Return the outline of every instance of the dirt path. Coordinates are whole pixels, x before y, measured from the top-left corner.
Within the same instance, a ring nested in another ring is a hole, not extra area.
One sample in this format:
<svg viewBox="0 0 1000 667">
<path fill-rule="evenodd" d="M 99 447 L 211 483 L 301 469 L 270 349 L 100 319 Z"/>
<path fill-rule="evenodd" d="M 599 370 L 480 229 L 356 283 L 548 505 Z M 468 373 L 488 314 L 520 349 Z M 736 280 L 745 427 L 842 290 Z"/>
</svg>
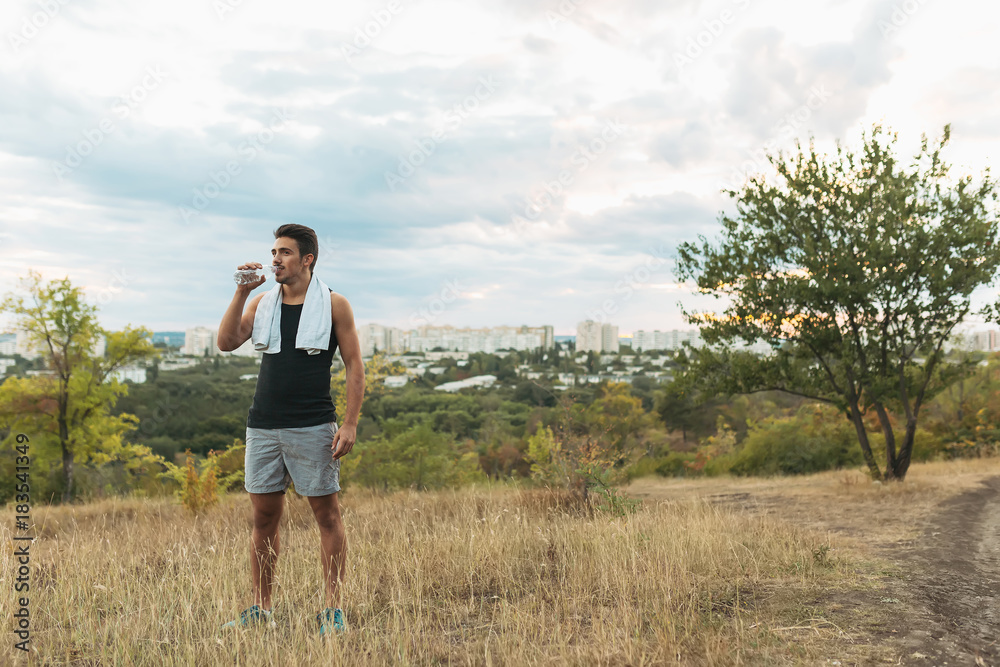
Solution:
<svg viewBox="0 0 1000 667">
<path fill-rule="evenodd" d="M 906 628 L 900 628 L 905 650 L 904 661 L 914 665 L 986 665 L 1000 667 L 1000 477 L 994 477 L 975 490 L 966 492 L 946 502 L 938 516 L 934 518 L 922 539 L 899 552 L 885 554 L 910 565 L 908 574 L 900 584 L 899 595 L 905 597 L 911 612 Z"/>
<path fill-rule="evenodd" d="M 958 463 L 925 464 L 906 486 L 882 486 L 838 473 L 802 478 L 662 481 L 654 479 L 637 481 L 628 491 L 637 497 L 668 500 L 699 498 L 743 512 L 764 514 L 812 529 L 842 536 L 862 550 L 898 566 L 882 575 L 874 574 L 878 589 L 844 592 L 826 591 L 808 603 L 823 607 L 845 629 L 855 628 L 857 642 L 890 649 L 894 665 L 1000 667 L 1000 478 L 998 468 L 982 463 L 961 468 Z M 868 662 L 858 661 L 847 650 L 843 664 L 873 664 L 890 656 L 873 649 Z"/>
</svg>

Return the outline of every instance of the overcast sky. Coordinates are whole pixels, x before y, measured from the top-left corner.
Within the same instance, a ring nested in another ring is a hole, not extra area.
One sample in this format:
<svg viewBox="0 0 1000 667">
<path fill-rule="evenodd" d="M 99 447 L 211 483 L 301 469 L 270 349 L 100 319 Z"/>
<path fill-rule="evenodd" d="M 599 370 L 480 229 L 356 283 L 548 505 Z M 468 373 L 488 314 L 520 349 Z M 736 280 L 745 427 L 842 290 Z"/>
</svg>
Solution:
<svg viewBox="0 0 1000 667">
<path fill-rule="evenodd" d="M 693 308 L 709 305 L 676 286 L 672 261 L 677 243 L 716 233 L 719 211 L 729 206 L 718 191 L 759 166 L 763 146 L 789 148 L 795 135 L 831 148 L 835 139 L 856 144 L 863 128 L 880 119 L 899 132 L 901 150 L 912 153 L 923 131 L 936 138 L 946 122 L 954 126 L 948 156 L 958 171 L 976 174 L 995 161 L 1000 143 L 1000 5 L 983 1 L 861 2 L 582 0 L 403 0 L 339 3 L 250 0 L 173 0 L 168 3 L 124 3 L 107 0 L 4 0 L 0 13 L 0 293 L 11 291 L 30 268 L 50 279 L 67 276 L 100 306 L 103 326 L 143 325 L 158 331 L 217 325 L 233 294 L 232 271 L 243 261 L 269 261 L 274 228 L 289 221 L 310 225 L 321 237 L 318 276 L 350 300 L 359 324 L 554 325 L 556 334 L 572 334 L 582 319 L 605 319 L 627 334 L 636 329 L 685 328 L 677 302 Z"/>
</svg>

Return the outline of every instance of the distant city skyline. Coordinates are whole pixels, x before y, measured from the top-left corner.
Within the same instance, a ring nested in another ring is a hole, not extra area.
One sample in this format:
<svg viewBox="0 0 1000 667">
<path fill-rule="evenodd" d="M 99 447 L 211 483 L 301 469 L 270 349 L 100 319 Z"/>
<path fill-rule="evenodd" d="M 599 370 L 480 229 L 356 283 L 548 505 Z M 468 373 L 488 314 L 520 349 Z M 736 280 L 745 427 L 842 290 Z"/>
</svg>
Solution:
<svg viewBox="0 0 1000 667">
<path fill-rule="evenodd" d="M 703 344 L 698 329 L 672 330 L 639 330 L 630 335 L 617 335 L 617 328 L 610 324 L 596 325 L 585 320 L 577 326 L 582 335 L 550 335 L 551 327 L 528 328 L 538 336 L 510 336 L 509 327 L 475 330 L 441 327 L 447 330 L 427 336 L 428 332 L 395 330 L 393 334 L 384 326 L 381 331 L 372 330 L 373 325 L 361 328 L 358 332 L 363 354 L 367 357 L 378 351 L 400 354 L 406 352 L 424 352 L 441 348 L 463 354 L 513 349 L 524 350 L 536 349 L 536 345 L 545 349 L 559 343 L 572 341 L 577 352 L 616 353 L 623 345 L 637 352 L 680 349 L 685 343 L 695 346 Z M 166 343 L 179 348 L 181 353 L 197 356 L 212 355 L 260 356 L 253 348 L 249 340 L 237 350 L 225 353 L 217 350 L 215 329 L 208 327 L 194 327 L 182 332 L 152 332 L 152 342 Z M 992 352 L 1000 351 L 1000 328 L 961 332 L 962 341 L 953 338 L 948 347 L 959 345 L 965 349 Z M 0 356 L 19 354 L 31 358 L 38 356 L 29 350 L 25 340 L 19 340 L 16 334 L 0 333 Z M 771 346 L 761 341 L 749 346 L 737 341 L 734 347 L 767 354 Z M 95 353 L 103 352 L 105 342 L 102 338 L 95 346 Z"/>
</svg>

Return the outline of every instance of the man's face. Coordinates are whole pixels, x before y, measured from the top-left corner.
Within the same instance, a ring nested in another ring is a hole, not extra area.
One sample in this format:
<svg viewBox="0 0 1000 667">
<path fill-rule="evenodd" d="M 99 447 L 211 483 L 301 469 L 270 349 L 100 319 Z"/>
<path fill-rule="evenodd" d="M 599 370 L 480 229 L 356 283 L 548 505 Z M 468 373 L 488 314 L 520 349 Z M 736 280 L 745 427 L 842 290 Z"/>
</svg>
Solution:
<svg viewBox="0 0 1000 667">
<path fill-rule="evenodd" d="M 307 254 L 304 261 L 300 255 L 297 243 L 294 239 L 286 237 L 277 238 L 272 247 L 272 265 L 280 268 L 274 272 L 275 282 L 283 284 L 293 282 L 300 276 L 304 280 L 308 280 L 311 276 L 307 263 L 311 264 L 314 255 Z"/>
</svg>

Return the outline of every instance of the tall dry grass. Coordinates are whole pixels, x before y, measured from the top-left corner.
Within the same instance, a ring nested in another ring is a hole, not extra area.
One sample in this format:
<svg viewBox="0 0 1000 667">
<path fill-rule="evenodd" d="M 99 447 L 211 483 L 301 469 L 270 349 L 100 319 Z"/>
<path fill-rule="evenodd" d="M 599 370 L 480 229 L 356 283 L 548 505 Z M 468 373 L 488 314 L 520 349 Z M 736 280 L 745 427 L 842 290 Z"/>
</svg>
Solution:
<svg viewBox="0 0 1000 667">
<path fill-rule="evenodd" d="M 82 506 L 35 508 L 38 540 L 32 546 L 32 664 L 116 665 L 543 664 L 715 665 L 792 663 L 804 659 L 801 649 L 786 641 L 765 601 L 774 590 L 847 575 L 815 556 L 823 536 L 775 520 L 698 500 L 648 502 L 635 514 L 621 518 L 577 512 L 568 498 L 549 491 L 498 488 L 450 492 L 377 494 L 351 490 L 342 499 L 349 540 L 348 575 L 344 593 L 349 633 L 322 641 L 313 620 L 321 602 L 319 534 L 305 499 L 288 499 L 281 529 L 282 543 L 275 595 L 277 629 L 221 631 L 219 627 L 249 605 L 250 500 L 237 493 L 196 519 L 169 500 L 110 500 Z M 12 548 L 4 547 L 0 561 L 3 591 L 12 591 Z M 0 528 L 3 545 L 11 545 L 12 516 L 9 507 Z M 4 594 L 2 616 L 10 628 L 13 596 Z M 11 634 L 0 656 L 13 656 Z"/>
</svg>

